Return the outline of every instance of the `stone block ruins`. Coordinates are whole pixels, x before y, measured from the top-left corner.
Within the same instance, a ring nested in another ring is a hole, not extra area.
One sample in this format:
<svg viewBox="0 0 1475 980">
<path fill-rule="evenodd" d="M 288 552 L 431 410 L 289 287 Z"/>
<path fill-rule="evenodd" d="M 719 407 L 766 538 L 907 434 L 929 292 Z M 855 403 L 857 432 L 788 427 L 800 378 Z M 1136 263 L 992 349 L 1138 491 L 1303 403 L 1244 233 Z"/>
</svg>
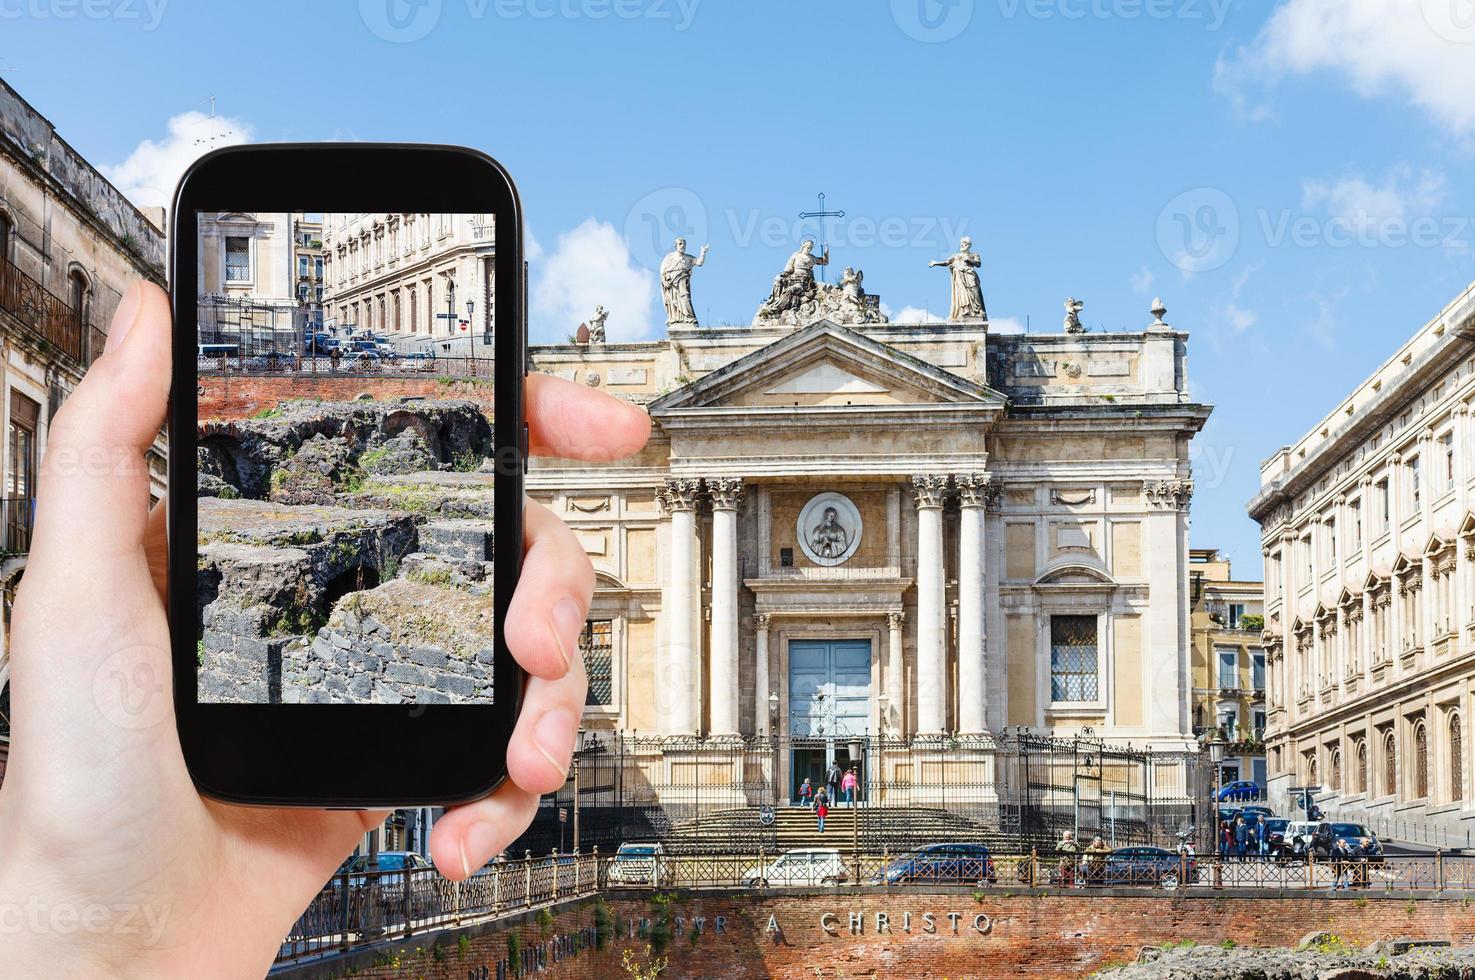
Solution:
<svg viewBox="0 0 1475 980">
<path fill-rule="evenodd" d="M 473 402 L 406 399 L 389 402 L 291 402 L 253 419 L 201 424 L 199 431 L 199 512 L 197 575 L 199 698 L 205 702 L 272 703 L 468 703 L 492 701 L 494 648 L 493 565 L 493 473 L 481 469 L 493 451 L 491 424 Z"/>
</svg>

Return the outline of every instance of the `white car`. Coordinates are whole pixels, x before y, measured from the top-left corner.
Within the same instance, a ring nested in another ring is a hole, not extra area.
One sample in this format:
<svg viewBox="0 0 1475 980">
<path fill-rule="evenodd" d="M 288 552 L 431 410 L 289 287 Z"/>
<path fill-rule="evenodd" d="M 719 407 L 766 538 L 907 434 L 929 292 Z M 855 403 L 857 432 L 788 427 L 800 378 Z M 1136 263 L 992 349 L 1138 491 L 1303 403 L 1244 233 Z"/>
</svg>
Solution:
<svg viewBox="0 0 1475 980">
<path fill-rule="evenodd" d="M 611 885 L 642 885 L 659 886 L 662 878 L 662 863 L 666 853 L 661 843 L 621 843 L 608 869 L 606 882 Z"/>
<path fill-rule="evenodd" d="M 840 851 L 834 848 L 802 848 L 788 851 L 773 862 L 747 869 L 742 876 L 743 885 L 751 887 L 821 885 L 836 885 L 846 880 L 847 870 Z"/>
</svg>

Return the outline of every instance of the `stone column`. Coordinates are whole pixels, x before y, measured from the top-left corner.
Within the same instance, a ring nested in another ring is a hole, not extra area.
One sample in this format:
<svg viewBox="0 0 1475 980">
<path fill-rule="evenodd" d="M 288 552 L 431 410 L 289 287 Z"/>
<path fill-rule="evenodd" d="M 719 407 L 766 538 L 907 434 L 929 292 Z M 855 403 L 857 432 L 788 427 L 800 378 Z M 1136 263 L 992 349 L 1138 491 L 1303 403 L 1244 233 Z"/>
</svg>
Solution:
<svg viewBox="0 0 1475 980">
<path fill-rule="evenodd" d="M 958 685 L 958 729 L 961 734 L 983 734 L 986 730 L 987 685 L 986 680 L 984 607 L 985 593 L 985 507 L 989 477 L 985 473 L 957 477 L 961 508 L 958 585 L 959 615 Z"/>
<path fill-rule="evenodd" d="M 770 688 L 769 671 L 769 634 L 771 622 L 771 615 L 759 613 L 754 618 L 755 640 L 755 660 L 754 683 L 755 704 L 754 711 L 755 726 L 754 731 L 757 736 L 768 736 L 771 732 L 771 723 L 769 703 Z"/>
<path fill-rule="evenodd" d="M 743 485 L 741 479 L 717 479 L 706 481 L 713 507 L 709 694 L 711 734 L 718 737 L 738 735 L 739 707 L 737 578 L 737 511 L 742 497 Z"/>
<path fill-rule="evenodd" d="M 913 490 L 918 510 L 918 541 L 917 708 L 916 733 L 920 735 L 939 735 L 943 733 L 946 719 L 945 675 L 946 657 L 943 623 L 944 587 L 942 511 L 949 477 L 934 475 L 913 476 Z"/>
<path fill-rule="evenodd" d="M 698 649 L 694 637 L 694 606 L 696 599 L 696 508 L 700 482 L 692 479 L 668 479 L 662 499 L 671 517 L 670 561 L 666 616 L 669 632 L 656 682 L 657 722 L 662 734 L 691 735 L 696 734 L 696 693 L 693 689 L 693 678 Z"/>
<path fill-rule="evenodd" d="M 904 612 L 893 612 L 887 614 L 888 630 L 888 655 L 885 676 L 885 685 L 890 709 L 886 724 L 890 731 L 882 733 L 900 737 L 905 735 L 904 719 L 905 715 L 906 694 L 903 637 Z"/>
</svg>

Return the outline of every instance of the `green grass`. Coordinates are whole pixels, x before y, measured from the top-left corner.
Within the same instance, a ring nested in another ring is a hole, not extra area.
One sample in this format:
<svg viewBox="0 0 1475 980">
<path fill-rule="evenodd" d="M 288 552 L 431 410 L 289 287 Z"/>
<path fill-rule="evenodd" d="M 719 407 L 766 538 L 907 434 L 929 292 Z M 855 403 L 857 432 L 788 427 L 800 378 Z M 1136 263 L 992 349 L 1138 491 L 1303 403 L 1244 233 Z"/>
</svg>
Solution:
<svg viewBox="0 0 1475 980">
<path fill-rule="evenodd" d="M 271 407 L 264 407 L 251 414 L 248 418 L 258 420 L 274 418 L 283 414 L 281 406 L 275 406 Z"/>
</svg>

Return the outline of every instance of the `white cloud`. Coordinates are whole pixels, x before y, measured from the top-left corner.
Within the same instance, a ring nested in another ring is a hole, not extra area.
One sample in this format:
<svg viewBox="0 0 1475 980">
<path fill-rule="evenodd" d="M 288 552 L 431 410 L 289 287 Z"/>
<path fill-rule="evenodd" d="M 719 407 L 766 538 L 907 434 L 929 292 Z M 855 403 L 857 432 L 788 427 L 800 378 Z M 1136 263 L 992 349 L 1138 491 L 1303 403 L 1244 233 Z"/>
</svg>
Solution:
<svg viewBox="0 0 1475 980">
<path fill-rule="evenodd" d="M 943 322 L 946 318 L 921 307 L 907 306 L 898 311 L 894 311 L 883 302 L 882 311 L 892 323 L 901 324 L 914 324 Z"/>
<path fill-rule="evenodd" d="M 1236 303 L 1232 302 L 1220 310 L 1220 315 L 1230 328 L 1237 333 L 1241 333 L 1258 323 L 1258 314 L 1253 311 L 1242 308 Z"/>
<path fill-rule="evenodd" d="M 1427 169 L 1416 172 L 1406 164 L 1391 169 L 1380 183 L 1374 184 L 1361 175 L 1349 175 L 1333 180 L 1308 180 L 1303 183 L 1303 206 L 1307 209 L 1324 208 L 1330 217 L 1341 219 L 1357 229 L 1373 229 L 1391 222 L 1405 223 L 1411 218 L 1426 217 L 1443 201 L 1447 192 L 1447 181 L 1444 175 Z"/>
<path fill-rule="evenodd" d="M 541 258 L 534 267 L 535 282 L 531 304 L 533 312 L 541 319 L 539 334 L 548 339 L 562 341 L 601 304 L 608 310 L 607 339 L 614 342 L 648 338 L 652 329 L 652 305 L 657 295 L 655 274 L 633 264 L 625 241 L 612 225 L 590 218 L 569 232 L 559 235 L 554 250 Z"/>
<path fill-rule="evenodd" d="M 989 326 L 990 332 L 997 334 L 1021 334 L 1025 332 L 1025 325 L 1015 317 L 990 317 Z"/>
<path fill-rule="evenodd" d="M 1130 285 L 1134 292 L 1145 295 L 1151 290 L 1154 279 L 1153 272 L 1144 264 L 1138 271 L 1130 276 Z"/>
<path fill-rule="evenodd" d="M 1329 71 L 1345 77 L 1359 94 L 1368 97 L 1392 93 L 1402 95 L 1458 137 L 1475 137 L 1475 101 L 1468 96 L 1475 83 L 1475 26 L 1462 22 L 1453 0 L 1283 0 L 1252 43 L 1220 58 L 1215 70 L 1215 87 L 1253 117 L 1264 118 L 1271 110 L 1256 98 L 1283 77 Z"/>
<path fill-rule="evenodd" d="M 102 168 L 103 172 L 114 185 L 138 207 L 169 206 L 180 178 L 191 163 L 211 149 L 248 142 L 252 137 L 252 127 L 243 120 L 218 115 L 213 118 L 204 113 L 192 110 L 170 118 L 167 125 L 168 135 L 157 142 L 147 139 L 141 142 L 120 165 Z"/>
</svg>

